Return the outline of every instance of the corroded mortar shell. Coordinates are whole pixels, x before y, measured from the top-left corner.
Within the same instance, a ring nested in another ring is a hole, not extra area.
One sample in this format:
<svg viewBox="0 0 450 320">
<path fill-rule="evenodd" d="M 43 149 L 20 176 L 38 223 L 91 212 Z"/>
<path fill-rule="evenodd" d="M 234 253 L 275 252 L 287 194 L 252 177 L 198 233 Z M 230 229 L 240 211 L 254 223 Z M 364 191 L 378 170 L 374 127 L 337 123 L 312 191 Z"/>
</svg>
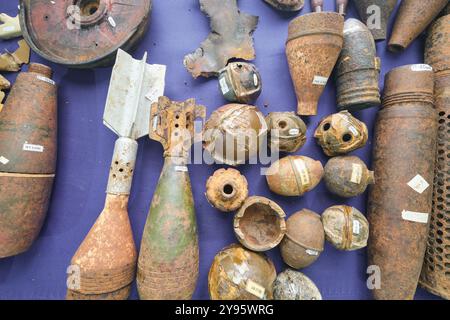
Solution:
<svg viewBox="0 0 450 320">
<path fill-rule="evenodd" d="M 321 294 L 319 290 L 312 280 L 302 273 L 291 269 L 287 269 L 278 275 L 274 283 L 274 289 L 273 291 L 275 300 L 322 300 Z"/>
<path fill-rule="evenodd" d="M 248 196 L 248 184 L 245 176 L 241 175 L 239 171 L 235 169 L 230 168 L 228 169 L 220 169 L 214 172 L 214 174 L 207 180 L 206 187 L 206 192 L 205 194 L 210 204 L 219 210 L 225 212 L 229 212 L 234 211 L 240 208 Z"/>
<path fill-rule="evenodd" d="M 298 11 L 302 9 L 304 5 L 304 0 L 265 0 L 268 4 L 272 5 L 275 8 L 282 11 Z"/>
<path fill-rule="evenodd" d="M 234 230 L 237 238 L 243 246 L 251 250 L 260 252 L 269 250 L 277 246 L 283 238 L 286 232 L 285 214 L 281 207 L 271 200 L 263 197 L 254 196 L 247 199 L 234 217 Z"/>
<path fill-rule="evenodd" d="M 335 247 L 340 250 L 352 251 L 366 247 L 369 235 L 369 224 L 367 220 L 361 212 L 355 208 L 344 205 L 336 205 L 338 206 L 333 206 L 325 210 L 321 217 L 325 232 L 326 240 L 330 242 Z"/>
<path fill-rule="evenodd" d="M 429 1 L 415 0 L 409 0 L 407 1 L 402 1 L 396 19 L 388 46 L 388 50 L 395 52 L 404 50 L 421 34 L 448 3 L 448 0 L 433 0 Z"/>
<path fill-rule="evenodd" d="M 361 19 L 369 28 L 375 40 L 382 40 L 386 39 L 387 35 L 387 28 L 389 19 L 398 1 L 399 0 L 353 0 Z"/>
<path fill-rule="evenodd" d="M 248 250 L 237 244 L 233 244 L 219 252 L 215 257 L 210 269 L 208 277 L 208 284 L 209 294 L 212 300 L 269 300 L 273 299 L 273 283 L 276 278 L 276 270 L 271 260 L 262 253 L 258 253 Z"/>
<path fill-rule="evenodd" d="M 57 147 L 57 87 L 52 79 L 52 69 L 40 64 L 31 63 L 28 72 L 21 72 L 15 82 L 0 114 L 0 258 L 16 255 L 28 250 L 38 235 L 44 222 L 48 210 L 56 167 Z"/>
<path fill-rule="evenodd" d="M 249 159 L 257 155 L 261 144 L 266 136 L 268 131 L 266 122 L 262 113 L 255 106 L 236 104 L 228 104 L 218 109 L 212 113 L 204 128 L 203 141 L 204 147 L 216 162 L 236 166 L 244 163 Z"/>
<path fill-rule="evenodd" d="M 266 173 L 266 180 L 271 191 L 282 196 L 300 196 L 316 187 L 322 179 L 323 173 L 323 167 L 320 162 L 304 156 L 287 156 L 273 163 Z"/>
<path fill-rule="evenodd" d="M 429 222 L 429 214 L 432 209 L 432 190 L 431 186 L 434 176 L 438 119 L 437 112 L 433 107 L 434 75 L 431 67 L 427 65 L 406 65 L 392 70 L 386 75 L 383 99 L 383 107 L 378 113 L 374 134 L 373 166 L 377 182 L 370 189 L 368 207 L 368 218 L 370 225 L 370 231 L 368 249 L 368 264 L 380 267 L 382 288 L 373 291 L 374 298 L 380 300 L 396 300 L 413 299 L 421 271 L 425 252 Z"/>
<path fill-rule="evenodd" d="M 228 64 L 225 68 L 220 71 L 219 76 L 219 84 L 221 92 L 226 100 L 233 102 L 237 102 L 247 104 L 254 102 L 260 95 L 262 90 L 262 82 L 260 74 L 257 68 L 252 63 L 238 62 L 233 62 Z"/>
<path fill-rule="evenodd" d="M 368 130 L 365 124 L 354 117 L 347 111 L 341 111 L 341 112 L 328 116 L 320 122 L 315 132 L 314 136 L 317 142 L 322 148 L 324 152 L 327 156 L 333 156 L 345 154 L 365 146 L 368 139 Z"/>
<path fill-rule="evenodd" d="M 316 261 L 324 249 L 325 236 L 323 227 L 320 216 L 316 213 L 307 209 L 304 209 L 290 216 L 286 223 L 287 231 L 280 245 L 281 254 L 285 263 L 295 269 L 304 268 L 310 265 Z"/>
<path fill-rule="evenodd" d="M 337 96 L 338 108 L 353 111 L 373 107 L 381 104 L 379 85 L 379 77 L 381 64 L 379 59 L 376 55 L 376 46 L 372 35 L 366 25 L 355 19 L 350 18 L 345 21 L 344 28 L 344 45 L 336 66 L 337 70 L 336 74 L 337 84 Z"/>
<path fill-rule="evenodd" d="M 298 109 L 297 113 L 300 115 L 317 115 L 317 110 L 318 102 L 321 95 L 336 63 L 343 45 L 343 35 L 344 19 L 342 15 L 332 12 L 315 12 L 298 17 L 289 23 L 288 39 L 286 45 L 286 53 L 289 65 L 291 75 L 294 85 L 298 101 Z"/>
<path fill-rule="evenodd" d="M 329 191 L 339 196 L 347 198 L 358 196 L 365 192 L 368 185 L 375 183 L 374 172 L 368 170 L 368 169 L 364 162 L 359 158 L 355 156 L 338 156 L 340 157 L 335 157 L 329 160 L 325 167 L 324 174 L 324 180 Z"/>
<path fill-rule="evenodd" d="M 292 153 L 298 151 L 306 142 L 306 135 L 307 129 L 306 125 L 301 118 L 297 116 L 294 112 L 272 112 L 265 118 L 269 129 L 270 139 L 270 146 L 272 150 L 278 150 L 282 152 L 288 152 Z"/>
</svg>

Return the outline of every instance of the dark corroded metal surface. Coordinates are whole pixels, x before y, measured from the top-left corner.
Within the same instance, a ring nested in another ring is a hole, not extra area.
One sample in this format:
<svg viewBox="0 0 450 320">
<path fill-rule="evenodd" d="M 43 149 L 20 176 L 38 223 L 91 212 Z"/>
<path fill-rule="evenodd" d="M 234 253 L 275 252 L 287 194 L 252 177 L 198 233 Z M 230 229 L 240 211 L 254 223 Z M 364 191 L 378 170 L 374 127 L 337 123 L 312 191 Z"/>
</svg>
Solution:
<svg viewBox="0 0 450 320">
<path fill-rule="evenodd" d="M 215 257 L 210 269 L 208 277 L 208 287 L 211 300 L 259 300 L 257 299 L 268 300 L 273 299 L 273 283 L 276 278 L 276 270 L 272 262 L 266 255 L 248 250 L 237 244 L 233 244 L 219 252 Z"/>
<path fill-rule="evenodd" d="M 354 0 L 353 2 L 355 5 L 361 19 L 369 28 L 375 40 L 382 40 L 386 39 L 387 35 L 387 28 L 389 19 L 398 1 L 399 0 Z"/>
<path fill-rule="evenodd" d="M 378 87 L 380 68 L 380 60 L 376 55 L 376 46 L 372 35 L 367 27 L 357 19 L 350 18 L 345 21 L 344 28 L 344 45 L 336 66 L 337 92 L 337 103 L 340 110 L 344 109 L 354 111 L 372 107 L 381 104 L 379 85 Z"/>
<path fill-rule="evenodd" d="M 253 47 L 253 40 L 252 36 L 258 24 L 258 17 L 249 15 L 240 11 L 237 5 L 237 0 L 200 0 L 200 9 L 210 18 L 211 32 L 207 39 L 203 41 L 198 49 L 184 58 L 184 64 L 188 71 L 196 78 L 200 76 L 208 77 L 217 75 L 221 69 L 225 67 L 230 59 L 254 60 L 255 56 L 255 51 Z"/>
<path fill-rule="evenodd" d="M 298 11 L 302 9 L 304 5 L 304 0 L 265 0 L 267 3 L 271 5 L 275 8 L 279 10 L 286 11 Z"/>
<path fill-rule="evenodd" d="M 56 162 L 57 132 L 57 90 L 55 84 L 51 78 L 52 72 L 50 68 L 37 64 L 31 64 L 28 72 L 23 72 L 19 74 L 3 109 L 0 113 L 0 244 L 0 257 L 15 255 L 27 250 L 38 235 L 46 215 L 53 183 Z"/>
<path fill-rule="evenodd" d="M 373 290 L 373 294 L 376 299 L 413 299 L 416 290 L 425 252 L 428 227 L 428 216 L 432 207 L 432 189 L 425 184 L 432 184 L 434 174 L 438 115 L 433 107 L 434 74 L 428 65 L 407 65 L 393 70 L 387 74 L 385 81 L 385 90 L 383 96 L 383 109 L 379 112 L 376 124 L 374 141 L 373 162 L 376 182 L 370 189 L 368 207 L 368 216 L 370 225 L 369 248 L 369 264 L 380 267 L 381 288 Z M 415 180 L 419 182 L 411 184 Z"/>
<path fill-rule="evenodd" d="M 448 0 L 433 0 L 429 1 L 415 0 L 410 0 L 406 1 L 402 1 L 396 19 L 388 45 L 388 49 L 394 52 L 403 50 L 409 46 L 413 40 L 414 40 L 421 34 L 448 3 Z"/>
<path fill-rule="evenodd" d="M 434 180 L 433 205 L 426 252 L 420 280 L 420 285 L 429 291 L 446 299 L 450 299 L 450 161 L 450 76 L 450 14 L 436 21 L 430 31 L 426 44 L 425 61 L 431 65 L 435 72 L 435 104 L 439 117 L 436 164 Z"/>
<path fill-rule="evenodd" d="M 317 115 L 317 110 L 318 102 L 327 82 L 336 63 L 343 45 L 343 33 L 344 21 L 343 17 L 337 13 L 327 12 L 305 14 L 295 19 L 289 24 L 288 39 L 286 46 L 286 53 L 290 71 L 298 100 L 297 113 L 300 115 Z"/>
<path fill-rule="evenodd" d="M 108 65 L 113 64 L 116 52 L 120 48 L 126 50 L 131 49 L 145 33 L 147 27 L 152 4 L 152 0 L 68 0 L 58 1 L 36 0 L 20 0 L 20 22 L 24 37 L 32 49 L 47 60 L 66 65 L 85 68 Z"/>
<path fill-rule="evenodd" d="M 278 150 L 282 152 L 288 152 L 293 153 L 299 150 L 306 142 L 307 136 L 306 138 L 307 129 L 306 125 L 302 119 L 293 112 L 270 112 L 266 118 L 266 122 L 268 126 L 270 137 L 270 143 L 269 145 L 272 150 Z"/>
</svg>

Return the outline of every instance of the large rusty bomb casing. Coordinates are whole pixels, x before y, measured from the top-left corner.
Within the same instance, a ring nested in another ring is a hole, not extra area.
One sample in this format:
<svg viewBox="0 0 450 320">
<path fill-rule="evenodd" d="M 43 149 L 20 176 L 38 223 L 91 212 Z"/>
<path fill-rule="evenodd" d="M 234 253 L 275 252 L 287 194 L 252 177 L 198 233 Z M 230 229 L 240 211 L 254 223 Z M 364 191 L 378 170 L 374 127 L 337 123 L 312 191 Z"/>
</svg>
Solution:
<svg viewBox="0 0 450 320">
<path fill-rule="evenodd" d="M 297 113 L 304 116 L 316 115 L 319 99 L 322 93 L 336 63 L 343 45 L 343 36 L 344 18 L 340 14 L 331 12 L 317 12 L 300 16 L 291 21 L 289 25 L 288 38 L 286 45 L 286 53 L 290 71 L 298 100 Z"/>
<path fill-rule="evenodd" d="M 368 250 L 369 264 L 379 266 L 381 273 L 381 288 L 373 291 L 375 299 L 413 299 L 416 290 L 425 252 L 428 227 L 428 215 L 431 211 L 432 195 L 432 187 L 424 188 L 425 182 L 431 185 L 433 180 L 435 164 L 437 127 L 437 114 L 433 106 L 434 75 L 430 65 L 408 65 L 391 70 L 386 77 L 383 98 L 383 109 L 378 113 L 374 139 L 373 164 L 376 182 L 370 189 L 368 207 L 368 218 L 370 225 L 370 230 Z"/>
<path fill-rule="evenodd" d="M 208 277 L 208 287 L 210 296 L 212 300 L 259 300 L 257 299 L 269 300 L 273 299 L 273 283 L 276 278 L 276 271 L 272 262 L 266 255 L 248 250 L 237 244 L 233 244 L 219 252 L 215 257 L 210 269 Z"/>
<path fill-rule="evenodd" d="M 336 69 L 337 87 L 337 96 L 338 108 L 353 111 L 373 107 L 381 104 L 379 85 L 378 84 L 381 65 L 380 60 L 376 55 L 376 46 L 372 35 L 366 25 L 356 19 L 349 18 L 345 21 L 344 28 L 344 45 L 337 63 Z"/>
<path fill-rule="evenodd" d="M 435 171 L 431 221 L 426 252 L 420 280 L 420 285 L 427 290 L 446 299 L 450 299 L 450 221 L 449 217 L 450 207 L 450 134 L 449 130 L 450 122 L 450 15 L 446 15 L 435 22 L 429 32 L 426 44 L 425 61 L 433 67 L 435 74 L 435 104 L 439 119 L 437 145 L 436 167 Z"/>
<path fill-rule="evenodd" d="M 387 30 L 389 19 L 398 1 L 399 0 L 353 0 L 358 12 L 361 19 L 366 25 L 370 26 L 370 30 L 375 40 L 385 40 L 387 36 Z M 377 19 L 379 19 L 379 24 L 377 20 Z"/>
<path fill-rule="evenodd" d="M 284 262 L 294 269 L 304 268 L 310 265 L 316 261 L 324 249 L 324 245 L 325 237 L 323 225 L 320 216 L 316 213 L 307 209 L 303 209 L 289 217 L 286 223 L 287 231 L 280 245 L 281 254 Z"/>
<path fill-rule="evenodd" d="M 128 50 L 134 47 L 144 34 L 147 28 L 153 0 L 127 0 L 126 4 L 119 0 L 64 0 L 60 1 L 34 0 L 20 0 L 20 14 L 19 12 L 21 27 L 25 40 L 36 53 L 48 60 L 73 67 L 86 68 L 109 65 L 113 63 L 118 49 Z"/>
<path fill-rule="evenodd" d="M 0 113 L 0 245 L 0 257 L 6 257 L 16 255 L 25 251 L 29 248 L 38 235 L 46 215 L 49 204 L 56 166 L 57 130 L 57 88 L 52 79 L 52 71 L 49 67 L 38 64 L 30 64 L 28 72 L 23 72 L 18 75 L 3 109 Z"/>
<path fill-rule="evenodd" d="M 276 150 L 283 152 L 288 152 L 292 153 L 298 151 L 306 142 L 307 136 L 306 138 L 307 129 L 306 125 L 302 119 L 293 112 L 272 112 L 265 118 L 269 129 L 270 139 L 270 147 L 273 151 Z"/>
<path fill-rule="evenodd" d="M 407 1 L 402 1 L 399 9 L 388 46 L 389 50 L 394 52 L 404 50 L 419 36 L 438 15 L 444 7 L 448 4 L 448 0 L 431 0 L 427 1 L 417 0 L 409 0 Z"/>
<path fill-rule="evenodd" d="M 274 300 L 322 300 L 321 294 L 319 290 L 312 280 L 302 273 L 291 269 L 287 269 L 278 275 L 274 283 Z"/>
</svg>

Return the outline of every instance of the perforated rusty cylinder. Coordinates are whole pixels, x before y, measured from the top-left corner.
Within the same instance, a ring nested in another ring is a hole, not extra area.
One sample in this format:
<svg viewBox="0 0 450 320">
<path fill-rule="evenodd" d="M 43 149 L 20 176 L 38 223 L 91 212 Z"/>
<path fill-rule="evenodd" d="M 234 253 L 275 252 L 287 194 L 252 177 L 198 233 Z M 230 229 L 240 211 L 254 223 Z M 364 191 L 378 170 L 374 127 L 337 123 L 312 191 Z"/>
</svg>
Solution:
<svg viewBox="0 0 450 320">
<path fill-rule="evenodd" d="M 269 300 L 273 299 L 273 283 L 276 278 L 276 271 L 272 262 L 266 255 L 248 250 L 237 244 L 233 244 L 219 252 L 215 257 L 210 269 L 208 277 L 208 286 L 209 294 L 212 300 Z"/>
<path fill-rule="evenodd" d="M 291 269 L 287 269 L 278 275 L 274 283 L 274 300 L 322 300 L 322 296 L 319 290 L 312 280 L 302 273 Z"/>
<path fill-rule="evenodd" d="M 410 0 L 406 1 L 402 1 L 399 9 L 388 46 L 388 49 L 393 52 L 401 51 L 407 48 L 428 26 L 438 15 L 444 7 L 448 4 L 448 0 L 431 0 L 427 1 L 417 0 Z"/>
<path fill-rule="evenodd" d="M 361 19 L 369 28 L 375 40 L 382 40 L 386 39 L 388 22 L 391 15 L 398 1 L 399 0 L 354 0 L 353 2 L 355 5 Z"/>
<path fill-rule="evenodd" d="M 260 95 L 262 90 L 262 82 L 260 74 L 256 66 L 250 63 L 240 62 L 232 62 L 219 72 L 219 84 L 222 94 L 226 100 L 233 102 L 246 103 L 246 104 L 254 102 Z"/>
<path fill-rule="evenodd" d="M 304 156 L 287 156 L 273 163 L 266 173 L 266 180 L 271 191 L 279 195 L 286 196 L 300 196 L 316 187 L 321 180 L 324 172 L 321 162 Z"/>
<path fill-rule="evenodd" d="M 0 114 L 0 258 L 16 255 L 25 251 L 29 248 L 38 235 L 44 221 L 48 209 L 55 172 L 57 150 L 57 87 L 52 79 L 52 71 L 49 67 L 39 64 L 31 63 L 27 72 L 22 72 L 18 75 L 3 109 Z"/>
<path fill-rule="evenodd" d="M 374 140 L 373 163 L 376 182 L 370 189 L 368 205 L 368 217 L 370 228 L 368 251 L 369 265 L 379 266 L 381 274 L 381 288 L 373 290 L 373 294 L 376 299 L 413 299 L 416 290 L 425 252 L 429 218 L 432 207 L 432 188 L 428 186 L 433 180 L 435 164 L 437 127 L 438 119 L 433 103 L 434 73 L 429 65 L 406 65 L 392 70 L 386 75 L 383 99 L 383 107 L 377 116 Z"/>
<path fill-rule="evenodd" d="M 289 24 L 288 39 L 286 45 L 286 53 L 290 71 L 298 101 L 297 114 L 307 116 L 317 114 L 318 101 L 323 92 L 326 85 L 336 63 L 343 45 L 343 33 L 344 19 L 342 15 L 334 12 L 313 12 L 315 13 L 306 14 L 296 18 Z"/>
<path fill-rule="evenodd" d="M 303 209 L 289 217 L 286 223 L 287 232 L 280 245 L 280 249 L 282 257 L 285 263 L 295 269 L 304 268 L 310 265 L 316 261 L 324 249 L 324 245 L 325 237 L 323 225 L 320 216 L 316 213 L 307 209 Z"/>
<path fill-rule="evenodd" d="M 425 61 L 433 67 L 435 74 L 435 104 L 439 117 L 436 164 L 433 195 L 432 212 L 426 252 L 420 280 L 420 285 L 430 292 L 450 300 L 450 165 L 449 161 L 450 155 L 450 53 L 450 14 L 436 21 L 430 29 L 426 44 Z"/>
<path fill-rule="evenodd" d="M 302 9 L 304 5 L 304 0 L 265 0 L 268 4 L 272 5 L 275 8 L 282 11 L 298 11 Z"/>
<path fill-rule="evenodd" d="M 240 243 L 250 250 L 261 252 L 269 250 L 277 246 L 283 238 L 286 232 L 285 214 L 281 207 L 273 201 L 263 197 L 253 196 L 246 200 L 235 216 L 233 225 L 235 234 Z"/>
<path fill-rule="evenodd" d="M 375 183 L 374 172 L 370 171 L 362 160 L 355 156 L 340 156 L 329 159 L 324 169 L 324 179 L 327 189 L 334 194 L 346 198 L 355 197 L 362 194 L 366 191 L 367 186 Z"/>
<path fill-rule="evenodd" d="M 270 143 L 269 145 L 272 150 L 278 150 L 282 152 L 288 152 L 292 153 L 298 151 L 306 142 L 306 136 L 307 128 L 302 119 L 293 112 L 272 112 L 265 118 L 268 126 L 270 138 Z"/>
<path fill-rule="evenodd" d="M 366 25 L 356 19 L 350 18 L 345 21 L 344 28 L 344 45 L 336 66 L 337 92 L 337 101 L 339 110 L 349 110 L 353 111 L 360 110 L 376 106 L 381 104 L 379 85 L 378 86 L 381 60 L 376 55 L 376 51 L 375 42 L 372 35 Z"/>
</svg>

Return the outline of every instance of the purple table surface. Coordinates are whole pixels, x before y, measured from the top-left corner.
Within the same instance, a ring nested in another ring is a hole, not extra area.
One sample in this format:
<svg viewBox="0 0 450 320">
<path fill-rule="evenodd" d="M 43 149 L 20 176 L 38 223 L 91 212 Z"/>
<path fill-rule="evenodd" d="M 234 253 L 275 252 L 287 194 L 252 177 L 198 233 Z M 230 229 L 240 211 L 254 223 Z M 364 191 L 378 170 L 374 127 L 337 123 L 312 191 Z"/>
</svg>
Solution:
<svg viewBox="0 0 450 320">
<path fill-rule="evenodd" d="M 116 135 L 102 125 L 102 117 L 112 68 L 73 70 L 46 61 L 33 53 L 30 61 L 46 63 L 55 70 L 54 78 L 59 86 L 59 139 L 57 175 L 48 216 L 39 237 L 29 251 L 15 257 L 0 259 L 0 299 L 64 299 L 66 291 L 66 269 L 73 255 L 103 208 L 107 178 Z M 208 114 L 226 103 L 219 92 L 217 79 L 193 79 L 182 64 L 183 57 L 196 49 L 209 33 L 209 20 L 200 10 L 198 0 L 154 0 L 152 17 L 148 32 L 133 53 L 134 58 L 141 58 L 145 51 L 149 52 L 149 62 L 167 65 L 166 86 L 165 95 L 174 100 L 184 100 L 192 97 L 208 108 Z M 285 44 L 289 22 L 298 13 L 280 13 L 261 0 L 239 0 L 240 10 L 260 17 L 259 25 L 254 35 L 257 57 L 254 62 L 260 70 L 264 85 L 263 92 L 256 104 L 264 114 L 276 111 L 295 111 L 296 100 L 285 56 Z M 194 299 L 209 299 L 207 279 L 210 266 L 216 253 L 236 240 L 232 228 L 233 214 L 224 214 L 211 207 L 204 196 L 206 179 L 220 166 L 190 165 L 190 173 L 195 200 L 200 243 L 200 273 Z M 327 243 L 325 249 L 317 262 L 302 271 L 314 281 L 325 299 L 371 299 L 371 293 L 366 284 L 366 250 L 342 253 Z M 130 217 L 137 247 L 139 246 L 149 207 L 163 163 L 162 147 L 156 142 L 145 137 L 141 139 L 129 207 Z M 334 196 L 327 191 L 323 182 L 315 189 L 302 197 L 288 198 L 275 195 L 269 191 L 264 176 L 260 175 L 260 165 L 246 165 L 239 168 L 248 179 L 250 195 L 266 196 L 276 201 L 289 215 L 306 207 L 320 213 L 334 204 L 348 204 L 365 213 L 367 195 L 347 200 Z M 330 81 L 320 101 L 319 114 L 306 120 L 308 127 L 308 141 L 298 154 L 318 159 L 325 165 L 327 158 L 313 139 L 314 131 L 321 118 L 336 111 L 336 93 L 334 81 Z M 385 42 L 377 42 L 378 54 L 382 60 L 381 89 L 385 73 L 397 66 L 423 62 L 424 38 L 423 35 L 402 54 L 393 54 L 387 51 Z M 377 108 L 354 113 L 368 125 L 371 136 Z M 279 273 L 285 269 L 279 251 L 277 247 L 268 253 Z M 18 1 L 1 1 L 0 12 L 16 15 Z M 372 144 L 370 136 L 369 144 L 354 153 L 370 165 Z M 14 49 L 17 40 L 0 41 L 0 49 Z M 437 298 L 419 288 L 416 295 L 417 300 Z M 334 11 L 334 1 L 325 1 L 325 10 Z M 348 17 L 358 17 L 355 8 L 350 4 Z M 311 12 L 308 0 L 300 14 Z M 130 299 L 138 299 L 134 283 Z M 6 74 L 9 80 L 14 81 L 16 74 Z"/>
</svg>

